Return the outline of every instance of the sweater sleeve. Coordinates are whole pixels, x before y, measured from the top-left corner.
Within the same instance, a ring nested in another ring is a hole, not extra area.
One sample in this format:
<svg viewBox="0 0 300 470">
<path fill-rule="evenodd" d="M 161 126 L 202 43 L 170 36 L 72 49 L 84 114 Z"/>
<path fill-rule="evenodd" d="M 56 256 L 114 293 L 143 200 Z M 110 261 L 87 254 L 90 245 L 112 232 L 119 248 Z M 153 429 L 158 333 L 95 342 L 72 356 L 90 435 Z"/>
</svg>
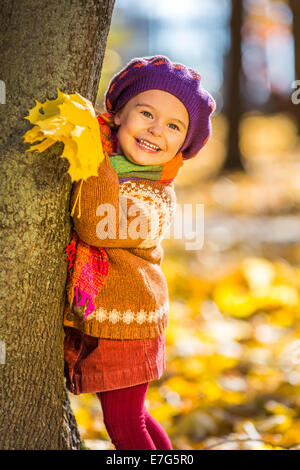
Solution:
<svg viewBox="0 0 300 470">
<path fill-rule="evenodd" d="M 71 197 L 71 207 L 73 207 L 82 182 L 80 199 L 81 215 L 79 217 L 79 202 L 77 202 L 73 216 L 74 227 L 79 237 L 86 243 L 93 246 L 100 247 L 124 248 L 137 247 L 142 243 L 145 238 L 144 233 L 146 233 L 148 224 L 148 214 L 142 203 L 128 196 L 120 195 L 118 175 L 110 163 L 108 154 L 105 151 L 105 157 L 99 166 L 98 175 L 90 177 L 85 181 L 76 182 L 73 187 Z M 137 217 L 140 226 L 140 230 L 132 230 L 136 223 L 131 224 Z"/>
</svg>

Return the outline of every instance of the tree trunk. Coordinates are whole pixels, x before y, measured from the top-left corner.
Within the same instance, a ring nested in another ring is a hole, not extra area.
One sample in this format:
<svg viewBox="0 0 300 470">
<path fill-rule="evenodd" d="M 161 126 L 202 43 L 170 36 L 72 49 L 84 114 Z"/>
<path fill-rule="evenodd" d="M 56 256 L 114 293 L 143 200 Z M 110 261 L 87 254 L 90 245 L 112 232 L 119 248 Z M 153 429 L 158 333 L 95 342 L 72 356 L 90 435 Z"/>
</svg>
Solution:
<svg viewBox="0 0 300 470">
<path fill-rule="evenodd" d="M 231 45 L 228 57 L 228 63 L 226 63 L 227 70 L 226 77 L 227 89 L 225 92 L 225 113 L 227 117 L 229 126 L 227 146 L 227 156 L 225 162 L 225 169 L 232 170 L 239 170 L 243 169 L 241 162 L 241 158 L 239 146 L 239 125 L 242 112 L 241 105 L 241 33 L 243 10 L 243 4 L 242 0 L 231 0 L 232 9 L 230 26 L 231 34 Z"/>
<path fill-rule="evenodd" d="M 293 15 L 293 26 L 294 46 L 295 70 L 296 80 L 300 80 L 300 32 L 299 28 L 300 20 L 300 4 L 299 0 L 289 0 L 290 5 Z M 300 105 L 293 104 L 292 109 L 294 115 L 297 123 L 298 128 L 298 132 L 300 135 Z M 299 86 L 296 88 L 299 89 Z M 298 95 L 299 97 L 299 92 Z"/>
<path fill-rule="evenodd" d="M 68 161 L 59 157 L 63 148 L 61 142 L 41 154 L 25 152 L 28 144 L 24 145 L 22 136 L 32 126 L 24 117 L 35 104 L 34 100 L 43 101 L 57 97 L 56 88 L 68 93 L 78 92 L 95 103 L 108 31 L 115 0 L 29 0 L 22 2 L 2 0 L 0 23 L 0 78 L 5 84 L 7 99 L 0 101 L 1 134 L 0 139 L 0 169 L 1 175 L 0 222 L 1 231 L 0 250 L 0 347 L 0 449 L 80 449 L 80 438 L 64 384 L 63 335 L 63 310 L 67 269 L 65 249 L 70 240 L 71 224 L 69 205 L 71 182 L 69 175 L 65 173 L 69 165 Z"/>
</svg>

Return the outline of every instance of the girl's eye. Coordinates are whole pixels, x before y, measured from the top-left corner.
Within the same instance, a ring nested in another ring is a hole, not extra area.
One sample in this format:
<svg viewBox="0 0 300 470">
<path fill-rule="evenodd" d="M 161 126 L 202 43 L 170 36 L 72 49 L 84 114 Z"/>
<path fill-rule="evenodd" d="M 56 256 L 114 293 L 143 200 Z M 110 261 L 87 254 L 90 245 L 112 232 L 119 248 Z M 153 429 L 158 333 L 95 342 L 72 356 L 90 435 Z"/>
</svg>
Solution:
<svg viewBox="0 0 300 470">
<path fill-rule="evenodd" d="M 145 115 L 147 117 L 152 117 L 152 114 L 150 112 L 146 111 L 142 111 L 141 113 Z"/>
<path fill-rule="evenodd" d="M 179 130 L 179 127 L 175 124 L 171 123 L 170 126 L 174 126 L 173 129 Z"/>
</svg>

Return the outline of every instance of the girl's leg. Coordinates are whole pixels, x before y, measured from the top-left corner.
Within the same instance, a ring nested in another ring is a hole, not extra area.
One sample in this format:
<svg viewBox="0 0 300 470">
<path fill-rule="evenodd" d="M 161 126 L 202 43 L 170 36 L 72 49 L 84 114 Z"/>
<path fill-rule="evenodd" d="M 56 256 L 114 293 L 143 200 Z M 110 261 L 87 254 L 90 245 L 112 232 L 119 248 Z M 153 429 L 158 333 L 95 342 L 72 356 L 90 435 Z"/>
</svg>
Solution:
<svg viewBox="0 0 300 470">
<path fill-rule="evenodd" d="M 145 420 L 147 429 L 155 445 L 157 450 L 173 450 L 173 448 L 170 440 L 166 432 L 163 428 L 148 412 L 145 407 L 144 412 Z"/>
<path fill-rule="evenodd" d="M 164 430 L 160 426 L 147 412 L 144 405 L 145 398 L 148 387 L 148 383 L 117 390 L 96 393 L 99 399 L 100 399 L 103 413 L 104 423 L 112 441 L 117 450 L 141 450 L 172 449 L 171 443 L 169 442 Z M 146 428 L 149 423 L 149 430 Z M 149 433 L 152 432 L 153 436 Z"/>
<path fill-rule="evenodd" d="M 104 392 L 96 393 L 100 400 L 103 414 L 104 423 L 112 442 L 117 450 L 157 450 L 146 428 L 144 413 L 144 402 L 148 386 L 148 383 L 131 387 Z"/>
</svg>

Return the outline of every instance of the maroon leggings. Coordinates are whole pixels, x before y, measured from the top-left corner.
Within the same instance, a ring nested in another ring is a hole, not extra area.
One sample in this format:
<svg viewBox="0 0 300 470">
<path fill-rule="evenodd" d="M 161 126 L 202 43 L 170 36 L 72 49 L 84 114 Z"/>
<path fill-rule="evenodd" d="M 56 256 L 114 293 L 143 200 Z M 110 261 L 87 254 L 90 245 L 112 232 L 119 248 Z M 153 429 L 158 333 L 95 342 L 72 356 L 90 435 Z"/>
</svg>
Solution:
<svg viewBox="0 0 300 470">
<path fill-rule="evenodd" d="M 149 383 L 145 383 L 130 387 L 116 390 L 97 393 L 102 408 L 104 423 L 112 442 L 117 450 L 173 450 L 171 442 L 168 436 L 162 427 L 146 410 L 144 403 Z"/>
</svg>

